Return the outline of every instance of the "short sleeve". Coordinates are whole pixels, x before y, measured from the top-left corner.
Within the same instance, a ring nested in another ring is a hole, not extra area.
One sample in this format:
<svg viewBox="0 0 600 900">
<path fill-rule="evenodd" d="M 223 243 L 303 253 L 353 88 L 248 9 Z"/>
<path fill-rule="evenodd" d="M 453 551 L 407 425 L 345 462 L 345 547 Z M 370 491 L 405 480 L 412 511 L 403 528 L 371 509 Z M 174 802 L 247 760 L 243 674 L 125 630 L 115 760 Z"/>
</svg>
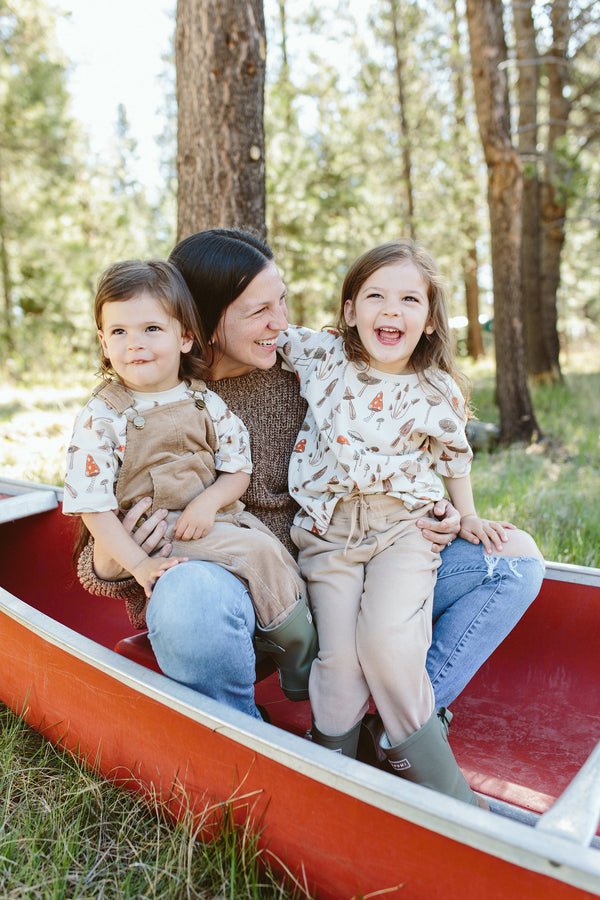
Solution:
<svg viewBox="0 0 600 900">
<path fill-rule="evenodd" d="M 67 452 L 67 466 L 65 474 L 63 512 L 68 515 L 113 510 L 118 508 L 114 487 L 119 467 L 123 457 L 126 435 L 126 418 L 116 414 L 100 399 L 92 397 L 76 419 L 72 436 Z"/>
<path fill-rule="evenodd" d="M 217 449 L 215 453 L 215 467 L 217 471 L 231 473 L 244 472 L 251 475 L 252 469 L 249 435 L 245 426 L 239 417 L 235 415 L 218 395 L 211 391 L 207 391 L 204 397 L 214 425 L 217 439 Z"/>
</svg>

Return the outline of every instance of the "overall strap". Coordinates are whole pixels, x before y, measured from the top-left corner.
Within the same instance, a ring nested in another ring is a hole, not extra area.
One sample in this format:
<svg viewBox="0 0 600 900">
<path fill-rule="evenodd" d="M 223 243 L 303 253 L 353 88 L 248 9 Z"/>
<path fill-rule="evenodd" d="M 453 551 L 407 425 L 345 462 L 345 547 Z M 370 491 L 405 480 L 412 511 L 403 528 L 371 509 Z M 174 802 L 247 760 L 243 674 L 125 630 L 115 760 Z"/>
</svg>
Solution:
<svg viewBox="0 0 600 900">
<path fill-rule="evenodd" d="M 102 382 L 93 389 L 92 396 L 101 399 L 119 415 L 122 415 L 129 409 L 135 406 L 132 398 L 124 387 L 118 382 L 112 380 L 107 382 Z"/>
</svg>

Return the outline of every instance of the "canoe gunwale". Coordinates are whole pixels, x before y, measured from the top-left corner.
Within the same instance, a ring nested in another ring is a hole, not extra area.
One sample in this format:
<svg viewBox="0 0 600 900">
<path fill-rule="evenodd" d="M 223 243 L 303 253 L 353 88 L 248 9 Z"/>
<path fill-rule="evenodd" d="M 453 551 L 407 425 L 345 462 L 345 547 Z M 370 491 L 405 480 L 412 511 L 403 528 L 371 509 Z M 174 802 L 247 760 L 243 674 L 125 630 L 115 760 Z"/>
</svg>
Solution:
<svg viewBox="0 0 600 900">
<path fill-rule="evenodd" d="M 507 805 L 491 800 L 492 809 L 500 815 L 489 813 L 326 750 L 304 739 L 247 716 L 122 656 L 49 617 L 0 587 L 0 631 L 2 613 L 50 644 L 127 686 L 197 722 L 201 725 L 290 769 L 372 807 L 519 866 L 600 895 L 600 850 L 577 844 L 563 837 L 537 831 L 531 824 L 504 814 Z"/>
<path fill-rule="evenodd" d="M 600 842 L 595 837 L 589 847 L 566 836 L 532 827 L 543 820 L 539 815 L 491 798 L 490 803 L 494 815 L 325 750 L 294 734 L 253 719 L 138 664 L 47 615 L 0 587 L 0 659 L 11 665 L 11 646 L 1 639 L 5 633 L 20 636 L 21 629 L 35 636 L 36 647 L 42 640 L 50 655 L 54 646 L 58 665 L 64 662 L 67 653 L 92 684 L 100 678 L 118 683 L 132 695 L 138 694 L 222 737 L 277 765 L 265 769 L 278 779 L 277 766 L 290 770 L 290 784 L 298 773 L 328 791 L 340 792 L 336 803 L 356 802 L 364 805 L 364 816 L 386 815 L 406 822 L 524 870 L 528 870 L 600 897 Z M 33 517 L 42 507 L 55 508 L 63 496 L 62 488 L 0 478 L 0 492 L 11 496 L 0 501 L 8 512 L 23 501 L 12 504 L 13 496 L 28 494 L 34 497 L 33 509 L 13 518 Z M 600 569 L 551 562 L 547 564 L 546 579 L 600 588 Z M 85 745 L 87 736 L 84 728 L 74 735 Z M 264 782 L 264 793 L 276 796 L 269 781 Z M 125 770 L 134 760 L 122 760 Z M 236 751 L 233 747 L 230 755 L 234 765 Z M 18 670 L 25 687 L 25 674 Z M 26 698 L 27 689 L 19 696 Z"/>
</svg>

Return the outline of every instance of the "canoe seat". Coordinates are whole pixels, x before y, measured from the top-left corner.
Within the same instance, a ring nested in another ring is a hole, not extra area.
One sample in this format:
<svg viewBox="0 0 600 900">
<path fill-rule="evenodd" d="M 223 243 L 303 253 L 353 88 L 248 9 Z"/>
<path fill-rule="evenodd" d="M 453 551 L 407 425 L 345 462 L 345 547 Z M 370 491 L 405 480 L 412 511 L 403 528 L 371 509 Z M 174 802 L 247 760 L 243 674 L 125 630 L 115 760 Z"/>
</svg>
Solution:
<svg viewBox="0 0 600 900">
<path fill-rule="evenodd" d="M 148 637 L 148 631 L 141 631 L 131 636 L 125 637 L 118 641 L 114 648 L 115 652 L 157 672 L 162 673 Z M 270 657 L 265 654 L 259 653 L 256 659 L 256 682 L 262 681 L 274 672 L 276 668 Z"/>
</svg>

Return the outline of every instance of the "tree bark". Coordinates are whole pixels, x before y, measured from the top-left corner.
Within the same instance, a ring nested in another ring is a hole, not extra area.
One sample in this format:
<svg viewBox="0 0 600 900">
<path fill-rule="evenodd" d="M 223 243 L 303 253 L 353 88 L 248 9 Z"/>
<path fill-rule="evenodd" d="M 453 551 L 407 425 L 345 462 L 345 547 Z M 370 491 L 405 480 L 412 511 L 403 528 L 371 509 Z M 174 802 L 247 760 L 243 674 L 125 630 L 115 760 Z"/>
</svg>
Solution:
<svg viewBox="0 0 600 900">
<path fill-rule="evenodd" d="M 525 329 L 527 372 L 534 374 L 545 369 L 547 362 L 544 351 L 541 323 L 541 280 L 540 257 L 541 234 L 540 223 L 540 189 L 538 173 L 538 109 L 537 98 L 539 78 L 539 62 L 532 11 L 533 0 L 513 0 L 512 7 L 516 40 L 516 56 L 518 68 L 518 148 L 524 168 L 521 238 L 521 266 Z"/>
<path fill-rule="evenodd" d="M 415 239 L 415 227 L 414 196 L 412 180 L 411 138 L 406 113 L 406 107 L 404 83 L 404 53 L 401 45 L 402 15 L 398 8 L 398 0 L 389 0 L 392 29 L 392 41 L 394 53 L 398 103 L 399 107 L 398 114 L 401 144 L 402 164 L 402 175 L 405 193 L 406 219 L 409 235 L 413 239 Z"/>
<path fill-rule="evenodd" d="M 457 152 L 463 198 L 461 204 L 460 226 L 467 247 L 461 261 L 465 291 L 466 315 L 468 323 L 467 332 L 467 354 L 476 360 L 485 355 L 481 325 L 479 319 L 479 297 L 477 241 L 479 236 L 477 221 L 477 212 L 470 186 L 475 180 L 470 154 L 465 146 L 465 137 L 468 133 L 465 109 L 465 84 L 463 60 L 460 37 L 459 18 L 456 1 L 451 2 L 453 57 L 454 61 L 453 74 L 453 81 L 455 104 L 455 130 L 454 143 Z M 464 190 L 464 185 L 469 185 L 469 190 Z"/>
<path fill-rule="evenodd" d="M 265 210 L 265 148 L 263 119 L 266 42 L 262 0 L 178 0 L 175 38 L 177 79 L 178 125 L 177 173 L 178 177 L 178 239 L 207 227 L 248 227 L 266 237 Z"/>
<path fill-rule="evenodd" d="M 3 173 L 0 167 L 0 274 L 2 285 L 4 327 L 0 329 L 0 336 L 3 340 L 7 352 L 14 350 L 13 329 L 13 309 L 12 286 L 10 275 L 5 222 L 5 215 L 3 197 Z"/>
<path fill-rule="evenodd" d="M 478 261 L 476 244 L 472 243 L 462 263 L 465 288 L 466 310 L 468 323 L 467 336 L 467 353 L 474 361 L 484 356 L 484 349 L 481 325 L 479 319 L 479 296 L 478 273 Z"/>
<path fill-rule="evenodd" d="M 521 287 L 520 247 L 522 182 L 522 165 L 510 138 L 508 90 L 505 71 L 506 51 L 502 17 L 502 0 L 467 0 L 467 14 L 475 98 L 479 129 L 488 171 L 488 195 L 494 292 L 494 328 L 496 359 L 496 388 L 500 417 L 500 441 L 505 443 L 534 440 L 539 433 L 527 385 Z"/>
<path fill-rule="evenodd" d="M 548 77 L 549 111 L 548 143 L 545 160 L 544 174 L 541 190 L 541 223 L 542 229 L 541 252 L 541 315 L 540 324 L 545 356 L 545 370 L 537 374 L 547 380 L 555 381 L 561 379 L 559 359 L 560 348 L 557 324 L 557 294 L 560 283 L 560 260 L 565 240 L 566 202 L 566 192 L 561 188 L 564 181 L 556 151 L 567 132 L 570 104 L 565 91 L 568 70 L 567 50 L 570 33 L 569 0 L 554 0 L 551 10 L 551 19 L 553 42 L 546 59 Z"/>
</svg>

